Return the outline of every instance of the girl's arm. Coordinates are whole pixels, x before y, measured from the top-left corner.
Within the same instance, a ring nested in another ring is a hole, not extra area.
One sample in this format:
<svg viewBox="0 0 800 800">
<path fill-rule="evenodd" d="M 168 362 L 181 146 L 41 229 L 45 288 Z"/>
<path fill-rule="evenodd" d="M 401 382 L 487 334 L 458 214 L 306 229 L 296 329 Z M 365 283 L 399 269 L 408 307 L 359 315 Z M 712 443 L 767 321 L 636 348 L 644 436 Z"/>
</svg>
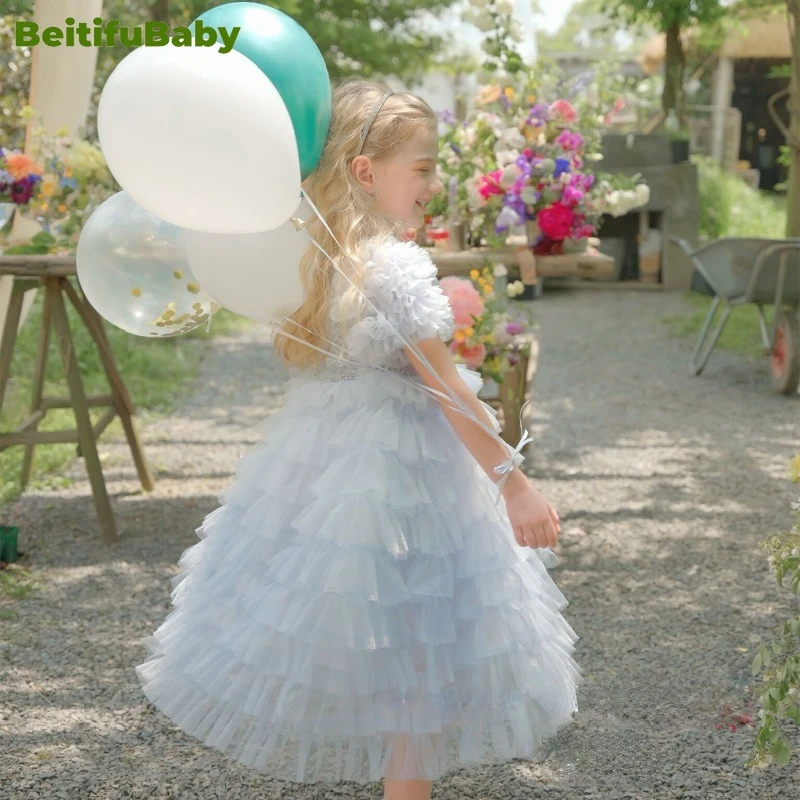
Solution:
<svg viewBox="0 0 800 800">
<path fill-rule="evenodd" d="M 414 345 L 436 371 L 434 376 L 408 347 L 403 348 L 408 358 L 426 385 L 446 395 L 450 392 L 454 393 L 467 408 L 491 430 L 492 424 L 488 414 L 477 397 L 461 378 L 445 343 L 439 337 L 432 337 L 419 342 Z M 449 396 L 442 397 L 432 395 L 440 404 L 448 420 L 463 443 L 493 482 L 497 482 L 499 477 L 492 468 L 509 458 L 509 452 L 494 436 L 483 429 L 463 413 L 453 408 L 454 402 Z M 521 484 L 528 485 L 528 479 L 516 464 L 508 477 L 503 489 L 503 496 L 518 489 Z M 441 383 L 447 384 L 447 390 Z"/>
</svg>

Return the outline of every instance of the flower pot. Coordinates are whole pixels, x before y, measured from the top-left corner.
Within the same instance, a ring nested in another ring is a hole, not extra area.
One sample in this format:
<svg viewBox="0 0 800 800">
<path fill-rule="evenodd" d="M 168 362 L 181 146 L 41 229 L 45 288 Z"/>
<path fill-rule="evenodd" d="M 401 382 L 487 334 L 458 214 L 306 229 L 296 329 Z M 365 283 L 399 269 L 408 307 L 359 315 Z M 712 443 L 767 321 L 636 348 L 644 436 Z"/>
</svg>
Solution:
<svg viewBox="0 0 800 800">
<path fill-rule="evenodd" d="M 584 238 L 576 240 L 569 237 L 562 241 L 562 249 L 563 253 L 585 253 L 588 248 L 588 238 Z"/>
<path fill-rule="evenodd" d="M 503 382 L 499 386 L 499 399 L 503 414 L 503 426 L 501 434 L 502 439 L 512 446 L 516 446 L 521 438 L 520 412 L 525 401 L 527 389 L 526 382 L 528 363 L 528 356 L 520 355 L 519 361 L 505 373 Z"/>
<path fill-rule="evenodd" d="M 9 563 L 17 561 L 18 556 L 18 527 L 12 527 L 0 526 L 0 561 Z"/>
<path fill-rule="evenodd" d="M 690 150 L 690 143 L 688 139 L 673 139 L 671 142 L 672 164 L 676 164 L 685 162 L 689 160 Z"/>
</svg>

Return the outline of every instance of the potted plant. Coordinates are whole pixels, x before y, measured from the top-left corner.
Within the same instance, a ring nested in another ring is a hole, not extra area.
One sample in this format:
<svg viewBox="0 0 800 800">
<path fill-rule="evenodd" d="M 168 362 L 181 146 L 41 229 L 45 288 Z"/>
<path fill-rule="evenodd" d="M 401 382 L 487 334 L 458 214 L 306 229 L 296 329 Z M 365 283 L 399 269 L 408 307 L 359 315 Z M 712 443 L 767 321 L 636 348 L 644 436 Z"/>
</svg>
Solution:
<svg viewBox="0 0 800 800">
<path fill-rule="evenodd" d="M 501 264 L 494 268 L 487 259 L 482 268 L 470 270 L 469 277 L 447 276 L 440 280 L 441 287 L 449 299 L 455 317 L 455 331 L 449 346 L 455 361 L 479 372 L 485 384 L 480 394 L 486 401 L 500 406 L 503 412 L 504 423 L 501 437 L 510 444 L 516 445 L 520 439 L 519 418 L 521 407 L 528 398 L 528 364 L 535 338 L 533 332 L 537 327 L 529 308 L 512 309 L 508 300 L 519 293 L 518 281 L 506 286 Z M 501 292 L 495 292 L 495 270 L 498 274 L 497 283 L 505 289 Z"/>
<path fill-rule="evenodd" d="M 669 135 L 672 155 L 672 163 L 676 164 L 685 162 L 689 160 L 690 152 L 690 133 L 687 127 L 681 123 L 674 109 L 670 109 L 664 124 L 665 129 Z"/>
</svg>

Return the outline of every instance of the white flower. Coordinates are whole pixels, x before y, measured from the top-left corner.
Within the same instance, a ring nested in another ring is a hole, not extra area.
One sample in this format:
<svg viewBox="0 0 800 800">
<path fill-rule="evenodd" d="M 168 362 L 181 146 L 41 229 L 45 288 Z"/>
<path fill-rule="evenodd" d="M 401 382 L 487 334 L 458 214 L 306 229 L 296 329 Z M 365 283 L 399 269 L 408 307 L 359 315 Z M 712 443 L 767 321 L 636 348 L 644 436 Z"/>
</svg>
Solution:
<svg viewBox="0 0 800 800">
<path fill-rule="evenodd" d="M 481 31 L 487 33 L 495 29 L 495 24 L 490 14 L 486 10 L 482 10 L 474 17 L 473 24 Z"/>
<path fill-rule="evenodd" d="M 511 343 L 512 337 L 507 332 L 505 328 L 506 323 L 505 321 L 501 321 L 493 327 L 492 335 L 496 343 L 500 345 L 506 345 Z"/>
<path fill-rule="evenodd" d="M 464 145 L 467 147 L 471 147 L 474 145 L 477 135 L 475 130 L 471 125 L 465 132 L 463 138 Z"/>
<path fill-rule="evenodd" d="M 520 224 L 519 216 L 513 208 L 509 206 L 504 206 L 503 208 L 496 218 L 496 225 L 502 227 L 511 227 Z"/>
<path fill-rule="evenodd" d="M 515 127 L 504 128 L 501 136 L 499 138 L 496 146 L 498 147 L 515 149 L 519 151 L 525 148 L 527 143 L 525 138 L 519 129 Z"/>
<path fill-rule="evenodd" d="M 603 160 L 604 156 L 600 153 L 589 153 L 584 156 L 585 159 L 591 161 L 598 161 Z"/>
<path fill-rule="evenodd" d="M 525 186 L 520 193 L 520 197 L 525 204 L 531 205 L 536 203 L 536 190 L 531 186 Z"/>
<path fill-rule="evenodd" d="M 521 280 L 517 280 L 507 285 L 506 290 L 507 295 L 512 298 L 525 291 L 525 287 Z"/>
<path fill-rule="evenodd" d="M 642 206 L 646 205 L 649 201 L 650 197 L 650 190 L 648 185 L 644 183 L 636 185 L 635 192 L 637 205 Z"/>
<path fill-rule="evenodd" d="M 500 14 L 505 15 L 509 15 L 513 13 L 513 5 L 511 0 L 495 0 L 494 5 L 496 11 Z"/>
<path fill-rule="evenodd" d="M 500 263 L 496 263 L 493 268 L 493 275 L 495 278 L 507 276 L 508 272 L 507 268 L 504 264 Z"/>
<path fill-rule="evenodd" d="M 559 181 L 565 186 L 570 183 L 572 179 L 572 175 L 568 172 L 564 172 L 559 176 Z"/>
<path fill-rule="evenodd" d="M 503 189 L 508 189 L 520 175 L 520 168 L 514 164 L 511 164 L 505 167 L 499 181 L 500 185 Z"/>
<path fill-rule="evenodd" d="M 498 167 L 504 168 L 511 164 L 514 164 L 519 155 L 518 151 L 512 150 L 496 150 L 495 155 Z"/>
</svg>

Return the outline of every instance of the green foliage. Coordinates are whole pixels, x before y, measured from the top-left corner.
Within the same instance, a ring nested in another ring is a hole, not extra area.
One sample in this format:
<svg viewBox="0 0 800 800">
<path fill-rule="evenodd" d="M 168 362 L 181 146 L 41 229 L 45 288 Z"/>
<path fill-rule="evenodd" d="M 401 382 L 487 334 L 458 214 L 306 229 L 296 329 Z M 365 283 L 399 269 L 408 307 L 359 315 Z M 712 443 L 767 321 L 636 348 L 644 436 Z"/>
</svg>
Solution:
<svg viewBox="0 0 800 800">
<path fill-rule="evenodd" d="M 683 29 L 691 25 L 708 25 L 716 22 L 730 11 L 720 0 L 604 0 L 603 5 L 604 9 L 612 18 L 629 25 L 636 26 L 648 23 L 663 32 L 675 26 Z"/>
<path fill-rule="evenodd" d="M 446 0 L 385 0 L 376 6 L 367 0 L 318 0 L 314 3 L 297 0 L 271 0 L 263 4 L 282 11 L 297 21 L 309 34 L 321 51 L 331 78 L 335 82 L 354 74 L 366 77 L 394 75 L 406 82 L 418 81 L 435 63 L 446 42 L 443 37 L 426 31 L 418 18 L 421 11 L 434 12 L 451 6 Z M 21 149 L 24 143 L 24 129 L 15 114 L 27 102 L 30 77 L 30 51 L 13 46 L 13 23 L 15 17 L 30 17 L 32 3 L 3 0 L 0 22 L 0 142 Z M 169 22 L 171 26 L 186 25 L 205 11 L 220 4 L 214 0 L 104 0 L 102 18 L 119 20 L 121 27 L 138 27 L 146 20 L 157 19 Z M 86 128 L 87 139 L 96 140 L 96 108 L 103 86 L 116 65 L 133 49 L 117 44 L 99 49 L 92 102 Z"/>
<path fill-rule="evenodd" d="M 691 158 L 698 168 L 698 183 L 700 214 L 699 231 L 702 238 L 713 239 L 736 236 L 783 238 L 786 230 L 786 213 L 781 198 L 752 188 L 737 176 L 724 171 L 711 158 L 696 155 Z"/>
<path fill-rule="evenodd" d="M 762 673 L 760 725 L 755 737 L 754 750 L 746 765 L 751 768 L 763 767 L 775 762 L 778 766 L 788 766 L 791 756 L 788 737 L 783 729 L 787 721 L 800 725 L 800 708 L 798 704 L 800 684 L 800 615 L 785 621 L 780 627 L 778 635 L 761 646 L 751 664 L 753 677 Z M 759 545 L 770 553 L 768 560 L 780 587 L 787 586 L 796 599 L 800 585 L 800 502 L 793 502 L 792 506 L 797 512 L 794 528 L 789 532 L 773 534 Z M 792 461 L 792 480 L 800 483 L 800 452 Z"/>
</svg>

